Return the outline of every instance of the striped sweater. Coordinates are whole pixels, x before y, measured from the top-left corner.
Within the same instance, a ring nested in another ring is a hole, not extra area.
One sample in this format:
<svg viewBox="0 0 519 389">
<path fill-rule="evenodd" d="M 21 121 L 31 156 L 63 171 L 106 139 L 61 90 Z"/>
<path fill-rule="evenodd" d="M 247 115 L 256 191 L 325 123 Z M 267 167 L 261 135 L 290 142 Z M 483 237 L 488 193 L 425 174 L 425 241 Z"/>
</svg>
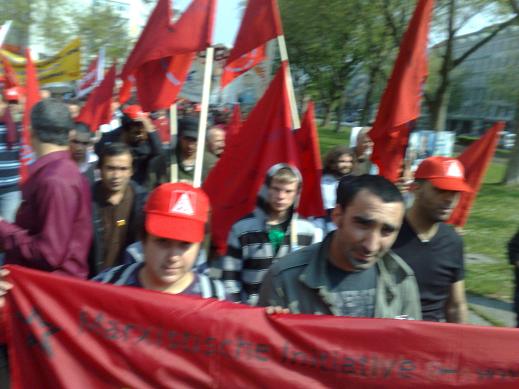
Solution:
<svg viewBox="0 0 519 389">
<path fill-rule="evenodd" d="M 261 284 L 264 277 L 271 265 L 280 258 L 298 249 L 319 241 L 323 238 L 321 230 L 315 228 L 311 222 L 298 218 L 296 213 L 292 217 L 295 221 L 297 236 L 297 247 L 290 247 L 291 223 L 287 228 L 283 241 L 275 254 L 268 236 L 266 222 L 267 216 L 263 208 L 257 207 L 254 211 L 234 224 L 231 229 L 228 240 L 227 255 L 221 258 L 219 263 L 220 277 L 224 283 L 227 293 L 232 301 L 256 305 Z"/>
<path fill-rule="evenodd" d="M 0 194 L 3 194 L 14 191 L 19 190 L 20 175 L 19 171 L 20 167 L 20 162 L 19 158 L 20 152 L 20 145 L 19 141 L 14 142 L 9 148 L 7 141 L 7 129 L 5 123 L 0 123 Z M 21 130 L 17 124 L 18 134 L 19 134 Z"/>
</svg>

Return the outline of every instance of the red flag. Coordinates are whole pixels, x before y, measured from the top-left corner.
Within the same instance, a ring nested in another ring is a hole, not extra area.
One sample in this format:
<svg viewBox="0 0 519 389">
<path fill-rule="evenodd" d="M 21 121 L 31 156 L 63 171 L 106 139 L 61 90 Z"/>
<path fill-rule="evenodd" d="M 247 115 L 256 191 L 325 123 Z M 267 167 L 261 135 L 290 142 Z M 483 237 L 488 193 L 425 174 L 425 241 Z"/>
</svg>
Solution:
<svg viewBox="0 0 519 389">
<path fill-rule="evenodd" d="M 30 51 L 27 47 L 26 52 L 26 71 L 25 88 L 26 96 L 23 119 L 23 129 L 20 156 L 20 170 L 21 182 L 24 183 L 28 177 L 29 171 L 28 166 L 33 157 L 31 144 L 30 127 L 30 116 L 33 106 L 37 104 L 41 99 L 38 77 L 36 67 L 35 67 L 30 54 Z"/>
<path fill-rule="evenodd" d="M 115 82 L 116 72 L 116 65 L 114 64 L 107 73 L 99 86 L 90 94 L 86 103 L 76 119 L 77 122 L 81 122 L 87 124 L 90 128 L 94 133 L 101 125 L 110 123 L 112 116 L 112 111 L 111 107 L 113 90 Z"/>
<path fill-rule="evenodd" d="M 303 185 L 298 209 L 298 213 L 305 217 L 319 217 L 325 215 L 323 204 L 321 189 L 321 176 L 322 168 L 317 129 L 315 122 L 314 107 L 313 101 L 309 101 L 306 112 L 300 129 L 296 131 L 295 138 L 298 151 L 299 166 L 303 179 Z"/>
<path fill-rule="evenodd" d="M 135 82 L 135 77 L 133 76 L 129 76 L 128 78 L 123 80 L 123 83 L 119 91 L 119 96 L 118 98 L 121 105 L 126 103 L 131 97 L 132 93 L 132 89 L 134 88 Z"/>
<path fill-rule="evenodd" d="M 9 281 L 15 285 L 6 297 L 5 318 L 12 389 L 33 388 L 141 388 L 313 388 L 493 388 L 506 389 L 519 387 L 519 372 L 517 366 L 517 344 L 519 337 L 518 329 L 404 320 L 339 317 L 325 315 L 265 314 L 265 309 L 183 295 L 174 295 L 141 289 L 101 284 L 9 265 Z"/>
<path fill-rule="evenodd" d="M 226 148 L 230 143 L 234 141 L 240 130 L 242 126 L 241 113 L 240 107 L 239 103 L 235 103 L 233 107 L 232 115 L 226 127 L 226 133 L 225 138 Z"/>
<path fill-rule="evenodd" d="M 283 62 L 267 90 L 250 114 L 239 132 L 230 143 L 226 145 L 226 150 L 205 181 L 203 187 L 211 199 L 212 211 L 212 235 L 213 241 L 219 253 L 224 254 L 228 233 L 232 224 L 254 208 L 258 191 L 265 178 L 266 171 L 274 164 L 283 162 L 298 165 L 294 140 L 291 130 L 291 122 L 290 109 L 285 81 L 285 67 L 287 63 Z"/>
<path fill-rule="evenodd" d="M 224 66 L 222 75 L 220 80 L 220 84 L 223 89 L 226 86 L 236 78 L 242 74 L 248 71 L 261 62 L 266 58 L 266 48 L 264 44 L 258 47 L 240 57 L 228 65 Z"/>
<path fill-rule="evenodd" d="M 394 66 L 392 74 L 380 103 L 375 123 L 369 135 L 374 142 L 372 160 L 379 166 L 379 174 L 392 181 L 396 181 L 398 179 L 410 131 L 413 121 L 417 119 L 420 113 L 420 101 L 422 93 L 422 88 L 428 73 L 427 54 L 427 42 L 429 27 L 433 5 L 433 0 L 420 0 L 417 5 L 401 44 L 399 53 Z"/>
<path fill-rule="evenodd" d="M 449 220 L 450 223 L 460 227 L 464 226 L 467 220 L 473 203 L 479 190 L 487 169 L 493 158 L 498 142 L 500 133 L 504 127 L 504 122 L 498 122 L 491 128 L 478 140 L 472 143 L 458 158 L 465 168 L 465 178 L 468 184 L 473 188 L 474 192 L 470 193 L 462 193 L 458 203 Z"/>
<path fill-rule="evenodd" d="M 97 87 L 102 80 L 104 76 L 104 66 L 105 60 L 104 49 L 100 49 L 100 51 L 98 55 L 90 64 L 82 79 L 78 83 L 76 90 L 76 97 L 80 98 L 90 93 L 93 89 Z"/>
<path fill-rule="evenodd" d="M 166 107 L 173 103 L 184 82 L 195 53 L 204 49 L 211 44 L 213 29 L 216 0 L 194 0 L 178 21 L 173 25 L 171 21 L 171 5 L 169 0 L 159 0 L 125 65 L 121 74 L 121 79 L 126 80 L 131 76 L 135 76 L 139 101 L 144 110 L 148 111 Z"/>
<path fill-rule="evenodd" d="M 144 64 L 139 68 L 135 74 L 138 100 L 143 109 L 148 112 L 166 108 L 170 106 L 175 100 L 183 85 L 196 54 L 195 52 L 176 55 L 172 57 L 151 61 Z"/>
<path fill-rule="evenodd" d="M 18 82 L 16 73 L 12 67 L 12 66 L 7 58 L 1 55 L 2 59 L 3 66 L 4 72 L 4 88 L 7 89 L 19 86 L 19 82 Z"/>
<path fill-rule="evenodd" d="M 258 1 L 249 1 L 239 30 L 233 47 L 224 65 L 224 72 L 221 79 L 221 86 L 224 87 L 235 78 L 253 67 L 265 58 L 265 43 L 272 39 L 283 34 L 281 20 L 276 0 L 260 0 Z"/>
</svg>

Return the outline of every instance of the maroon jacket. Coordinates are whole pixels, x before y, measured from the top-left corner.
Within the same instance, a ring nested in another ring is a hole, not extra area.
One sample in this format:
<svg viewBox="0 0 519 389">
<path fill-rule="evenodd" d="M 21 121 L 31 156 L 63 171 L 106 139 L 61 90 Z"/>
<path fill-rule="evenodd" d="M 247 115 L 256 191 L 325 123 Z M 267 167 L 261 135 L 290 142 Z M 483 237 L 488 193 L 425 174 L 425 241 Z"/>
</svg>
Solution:
<svg viewBox="0 0 519 389">
<path fill-rule="evenodd" d="M 92 238 L 92 218 L 90 192 L 86 179 L 81 175 L 76 164 L 71 159 L 68 151 L 58 151 L 46 155 L 38 159 L 29 169 L 29 178 L 22 188 L 22 201 L 14 225 L 5 221 L 0 221 L 0 243 L 6 254 L 6 263 L 26 266 L 32 268 L 84 278 L 88 276 L 88 267 L 87 258 Z"/>
</svg>

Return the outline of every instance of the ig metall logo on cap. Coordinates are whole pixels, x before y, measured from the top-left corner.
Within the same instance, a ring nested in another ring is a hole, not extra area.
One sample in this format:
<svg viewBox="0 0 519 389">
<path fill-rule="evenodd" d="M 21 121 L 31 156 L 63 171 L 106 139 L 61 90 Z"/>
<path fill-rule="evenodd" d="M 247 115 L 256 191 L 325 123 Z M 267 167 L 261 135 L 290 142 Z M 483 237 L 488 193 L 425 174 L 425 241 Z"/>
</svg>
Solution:
<svg viewBox="0 0 519 389">
<path fill-rule="evenodd" d="M 169 206 L 170 213 L 191 216 L 195 215 L 196 203 L 196 193 L 188 191 L 174 190 L 171 194 L 170 208 Z"/>
</svg>

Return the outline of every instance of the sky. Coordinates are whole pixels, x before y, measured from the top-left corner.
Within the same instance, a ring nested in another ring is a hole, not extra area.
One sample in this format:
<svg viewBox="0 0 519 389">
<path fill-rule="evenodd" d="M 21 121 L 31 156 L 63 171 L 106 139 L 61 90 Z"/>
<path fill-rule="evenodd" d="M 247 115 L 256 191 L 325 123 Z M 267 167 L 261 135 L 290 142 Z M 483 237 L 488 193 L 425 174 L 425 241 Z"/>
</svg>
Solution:
<svg viewBox="0 0 519 389">
<path fill-rule="evenodd" d="M 240 0 L 219 0 L 217 3 L 217 11 L 215 24 L 214 43 L 222 43 L 229 47 L 233 45 L 235 36 L 239 27 L 241 20 L 241 12 L 239 8 Z M 190 4 L 191 0 L 172 0 L 174 7 L 183 10 Z"/>
</svg>

